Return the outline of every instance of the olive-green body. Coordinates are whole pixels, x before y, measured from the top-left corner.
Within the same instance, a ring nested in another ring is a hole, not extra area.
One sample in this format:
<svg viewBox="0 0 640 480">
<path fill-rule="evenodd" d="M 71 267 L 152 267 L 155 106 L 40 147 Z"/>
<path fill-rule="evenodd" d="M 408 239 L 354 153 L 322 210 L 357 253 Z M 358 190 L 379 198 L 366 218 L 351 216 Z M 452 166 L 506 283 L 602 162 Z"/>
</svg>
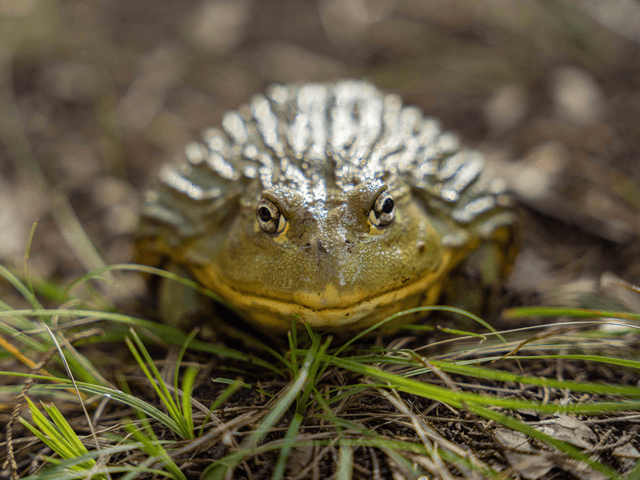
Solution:
<svg viewBox="0 0 640 480">
<path fill-rule="evenodd" d="M 437 121 L 424 117 L 416 107 L 404 106 L 397 96 L 383 94 L 367 82 L 347 80 L 331 84 L 274 85 L 247 105 L 225 115 L 221 128 L 204 131 L 202 140 L 189 145 L 178 165 L 162 169 L 159 187 L 147 195 L 137 244 L 139 260 L 154 265 L 165 259 L 187 271 L 249 321 L 266 331 L 287 331 L 293 318 L 320 329 L 361 330 L 403 309 L 435 303 L 451 271 L 475 251 L 489 248 L 497 282 L 506 274 L 512 258 L 514 215 L 500 182 L 482 177 L 483 158 L 476 152 L 460 150 L 456 137 L 440 131 Z"/>
</svg>

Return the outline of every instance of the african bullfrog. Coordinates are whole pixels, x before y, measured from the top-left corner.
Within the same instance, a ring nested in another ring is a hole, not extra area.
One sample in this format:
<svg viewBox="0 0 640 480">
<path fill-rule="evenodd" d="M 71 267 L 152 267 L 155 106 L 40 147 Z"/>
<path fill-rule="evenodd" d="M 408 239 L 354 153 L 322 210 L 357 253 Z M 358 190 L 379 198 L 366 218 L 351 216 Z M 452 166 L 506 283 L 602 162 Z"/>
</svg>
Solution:
<svg viewBox="0 0 640 480">
<path fill-rule="evenodd" d="M 451 274 L 478 252 L 488 252 L 491 282 L 500 282 L 510 267 L 513 255 L 514 213 L 502 182 L 483 177 L 483 158 L 478 152 L 461 149 L 456 136 L 443 132 L 437 121 L 424 115 L 417 107 L 404 105 L 397 95 L 383 93 L 366 81 L 348 80 L 325 84 L 273 85 L 237 110 L 225 113 L 220 127 L 204 131 L 200 140 L 188 145 L 177 165 L 162 168 L 158 187 L 147 195 L 137 242 L 138 260 L 156 266 L 164 260 L 180 267 L 254 325 L 271 333 L 288 331 L 292 317 L 315 328 L 348 331 L 361 330 L 401 310 L 436 303 Z M 396 321 L 412 321 L 409 315 Z"/>
</svg>

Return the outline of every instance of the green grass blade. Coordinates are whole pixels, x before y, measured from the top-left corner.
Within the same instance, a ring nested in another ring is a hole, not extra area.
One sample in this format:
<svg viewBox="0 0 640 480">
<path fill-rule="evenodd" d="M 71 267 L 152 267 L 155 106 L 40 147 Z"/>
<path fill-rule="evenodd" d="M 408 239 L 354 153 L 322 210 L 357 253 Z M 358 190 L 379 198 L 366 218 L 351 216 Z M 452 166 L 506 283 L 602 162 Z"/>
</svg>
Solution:
<svg viewBox="0 0 640 480">
<path fill-rule="evenodd" d="M 166 468 L 171 475 L 167 475 L 176 480 L 187 480 L 186 477 L 156 438 L 147 422 L 145 430 L 152 436 L 150 437 L 146 436 L 143 432 L 131 424 L 126 425 L 127 430 L 142 446 L 142 450 L 154 459 L 160 460 L 164 468 Z M 124 476 L 123 480 L 136 477 L 132 475 L 136 472 L 131 472 L 131 474 Z"/>
<path fill-rule="evenodd" d="M 585 318 L 615 318 L 629 320 L 640 321 L 640 314 L 618 311 L 598 310 L 578 308 L 554 307 L 519 307 L 505 310 L 502 313 L 505 318 L 510 319 L 516 319 L 530 317 L 534 316 L 539 317 L 557 317 L 561 316 Z"/>
<path fill-rule="evenodd" d="M 598 462 L 593 461 L 588 455 L 584 454 L 576 447 L 547 435 L 528 425 L 512 417 L 478 405 L 472 404 L 466 404 L 465 407 L 478 415 L 495 421 L 512 430 L 516 430 L 521 432 L 532 438 L 539 440 L 551 446 L 575 459 L 588 464 L 595 470 L 603 474 L 612 479 L 620 479 L 621 477 L 612 469 Z"/>
<path fill-rule="evenodd" d="M 616 395 L 634 398 L 640 398 L 640 388 L 619 385 L 605 384 L 598 384 L 585 382 L 563 381 L 547 378 L 531 377 L 488 368 L 476 367 L 468 365 L 458 365 L 448 362 L 433 360 L 430 362 L 439 369 L 448 373 L 459 374 L 479 378 L 494 380 L 504 382 L 513 382 L 531 385 L 562 389 L 568 388 L 574 391 L 604 395 Z"/>
<path fill-rule="evenodd" d="M 37 299 L 32 293 L 30 289 L 23 283 L 10 271 L 4 266 L 0 265 L 0 277 L 4 277 L 7 282 L 11 284 L 25 299 L 27 299 L 34 309 L 42 309 L 43 307 Z"/>
<path fill-rule="evenodd" d="M 524 400 L 488 397 L 474 393 L 453 391 L 447 388 L 434 385 L 384 371 L 368 365 L 364 365 L 345 359 L 332 357 L 325 355 L 327 360 L 340 367 L 389 383 L 391 387 L 404 392 L 417 395 L 439 401 L 461 409 L 467 401 L 481 405 L 488 405 L 510 409 L 534 409 L 541 412 L 556 413 L 599 413 L 609 411 L 622 411 L 636 408 L 640 408 L 640 401 L 610 402 L 605 403 L 562 405 L 554 405 Z M 626 387 L 617 386 L 619 395 L 630 389 L 635 392 L 635 387 Z M 593 388 L 588 386 L 581 391 Z M 544 381 L 538 383 L 544 386 Z"/>
<path fill-rule="evenodd" d="M 21 418 L 21 423 L 51 449 L 64 459 L 73 459 L 88 454 L 88 451 L 82 442 L 59 411 L 55 405 L 43 406 L 53 421 L 48 420 L 44 415 L 28 397 L 26 397 L 32 416 L 35 427 Z M 92 457 L 87 460 L 70 467 L 88 476 L 87 471 L 92 469 L 95 465 L 95 461 Z M 94 478 L 99 479 L 107 478 L 103 475 L 99 474 L 93 474 Z"/>
<path fill-rule="evenodd" d="M 353 451 L 350 445 L 341 443 L 339 450 L 339 457 L 338 468 L 336 472 L 336 478 L 347 480 L 351 480 L 353 471 Z"/>
<path fill-rule="evenodd" d="M 306 357 L 297 377 L 293 383 L 287 389 L 287 390 L 274 405 L 264 418 L 256 430 L 250 438 L 247 446 L 254 447 L 259 443 L 278 420 L 282 417 L 304 387 L 308 379 L 308 375 L 317 353 L 317 349 L 311 349 Z"/>
<path fill-rule="evenodd" d="M 0 318 L 19 316 L 49 317 L 53 315 L 60 317 L 72 317 L 93 318 L 111 321 L 151 332 L 152 336 L 144 336 L 152 341 L 156 335 L 168 344 L 182 346 L 188 335 L 180 329 L 147 320 L 141 319 L 118 313 L 95 310 L 83 310 L 79 309 L 69 310 L 47 309 L 13 309 L 15 310 L 0 311 Z M 283 375 L 281 369 L 274 367 L 271 363 L 254 356 L 248 355 L 237 350 L 194 339 L 189 346 L 192 350 L 204 352 L 248 362 L 274 372 L 279 376 Z M 144 335 L 144 331 L 139 333 Z"/>
<path fill-rule="evenodd" d="M 272 475 L 272 480 L 281 480 L 284 476 L 288 458 L 296 440 L 296 437 L 299 431 L 300 426 L 304 418 L 302 414 L 296 413 L 293 418 L 286 433 L 281 450 Z M 336 478 L 344 478 L 339 476 Z"/>
<path fill-rule="evenodd" d="M 629 473 L 627 477 L 627 480 L 640 480 L 640 459 Z"/>
<path fill-rule="evenodd" d="M 194 438 L 194 432 L 193 411 L 191 402 L 192 398 L 193 388 L 199 369 L 194 367 L 188 367 L 184 373 L 182 385 L 181 411 L 185 426 L 185 428 L 190 434 L 190 438 Z"/>
<path fill-rule="evenodd" d="M 79 390 L 85 393 L 93 395 L 99 395 L 122 403 L 142 412 L 145 416 L 153 418 L 175 432 L 179 432 L 179 425 L 169 416 L 155 407 L 133 395 L 127 394 L 121 391 L 106 387 L 82 382 L 78 382 L 77 386 Z M 44 391 L 51 390 L 65 390 L 69 388 L 68 385 L 62 384 L 41 385 L 41 387 Z"/>
<path fill-rule="evenodd" d="M 311 352 L 318 352 L 313 354 L 313 361 L 309 370 L 308 376 L 309 380 L 306 384 L 301 397 L 299 398 L 296 411 L 299 413 L 304 413 L 308 408 L 307 403 L 313 388 L 319 377 L 317 377 L 318 371 L 323 358 L 332 340 L 332 337 L 328 337 L 324 344 L 318 349 L 318 345 L 321 339 L 320 335 L 313 335 Z"/>
<path fill-rule="evenodd" d="M 134 330 L 132 328 L 131 333 L 134 343 L 127 338 L 125 340 L 140 367 L 154 389 L 160 400 L 164 405 L 169 415 L 178 427 L 175 433 L 179 435 L 184 439 L 188 439 L 193 438 L 193 431 L 189 429 L 182 414 L 180 407 L 180 403 L 176 403 L 153 360 Z"/>
<path fill-rule="evenodd" d="M 232 395 L 241 387 L 241 383 L 237 380 L 230 384 L 218 397 L 209 408 L 209 410 L 199 430 L 198 437 L 201 437 L 204 431 L 204 426 L 208 423 L 209 419 L 214 411 L 216 410 Z"/>
</svg>

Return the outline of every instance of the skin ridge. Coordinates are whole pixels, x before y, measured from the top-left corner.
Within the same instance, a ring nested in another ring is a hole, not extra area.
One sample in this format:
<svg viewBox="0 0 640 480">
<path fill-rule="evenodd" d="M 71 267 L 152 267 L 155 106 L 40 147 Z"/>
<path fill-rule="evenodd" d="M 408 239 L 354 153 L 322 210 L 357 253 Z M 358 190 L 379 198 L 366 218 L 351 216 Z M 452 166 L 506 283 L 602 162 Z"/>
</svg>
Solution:
<svg viewBox="0 0 640 480">
<path fill-rule="evenodd" d="M 424 115 L 415 107 L 402 105 L 398 95 L 380 93 L 369 82 L 347 80 L 331 84 L 273 85 L 265 95 L 256 95 L 249 104 L 227 113 L 222 121 L 223 129 L 210 129 L 203 133 L 203 141 L 188 144 L 180 165 L 163 167 L 158 188 L 147 193 L 142 212 L 141 237 L 164 236 L 168 245 L 178 245 L 183 239 L 201 234 L 208 226 L 202 224 L 205 218 L 212 226 L 240 194 L 243 202 L 256 202 L 263 191 L 275 185 L 285 185 L 302 193 L 310 203 L 372 179 L 385 179 L 396 176 L 406 182 L 432 213 L 448 225 L 443 230 L 475 231 L 476 236 L 485 237 L 498 227 L 512 222 L 511 201 L 498 181 L 491 183 L 482 177 L 483 161 L 479 153 L 461 149 L 457 138 L 441 130 L 437 121 Z M 443 241 L 462 244 L 467 240 L 463 234 L 458 240 L 451 235 Z M 364 108 L 373 103 L 375 108 Z"/>
</svg>

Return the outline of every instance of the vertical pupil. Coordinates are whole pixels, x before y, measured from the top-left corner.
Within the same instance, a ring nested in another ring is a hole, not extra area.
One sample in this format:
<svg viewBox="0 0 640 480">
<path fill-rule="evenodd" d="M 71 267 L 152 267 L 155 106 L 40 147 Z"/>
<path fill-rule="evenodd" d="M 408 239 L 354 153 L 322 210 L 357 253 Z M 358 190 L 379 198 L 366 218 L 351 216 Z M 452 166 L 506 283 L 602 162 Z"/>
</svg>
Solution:
<svg viewBox="0 0 640 480">
<path fill-rule="evenodd" d="M 392 212 L 394 207 L 394 203 L 393 199 L 389 198 L 388 198 L 384 200 L 381 210 L 384 213 L 388 214 Z"/>
<path fill-rule="evenodd" d="M 272 216 L 270 211 L 268 208 L 263 206 L 259 208 L 258 213 L 259 218 L 264 222 L 268 222 L 272 220 Z"/>
</svg>

